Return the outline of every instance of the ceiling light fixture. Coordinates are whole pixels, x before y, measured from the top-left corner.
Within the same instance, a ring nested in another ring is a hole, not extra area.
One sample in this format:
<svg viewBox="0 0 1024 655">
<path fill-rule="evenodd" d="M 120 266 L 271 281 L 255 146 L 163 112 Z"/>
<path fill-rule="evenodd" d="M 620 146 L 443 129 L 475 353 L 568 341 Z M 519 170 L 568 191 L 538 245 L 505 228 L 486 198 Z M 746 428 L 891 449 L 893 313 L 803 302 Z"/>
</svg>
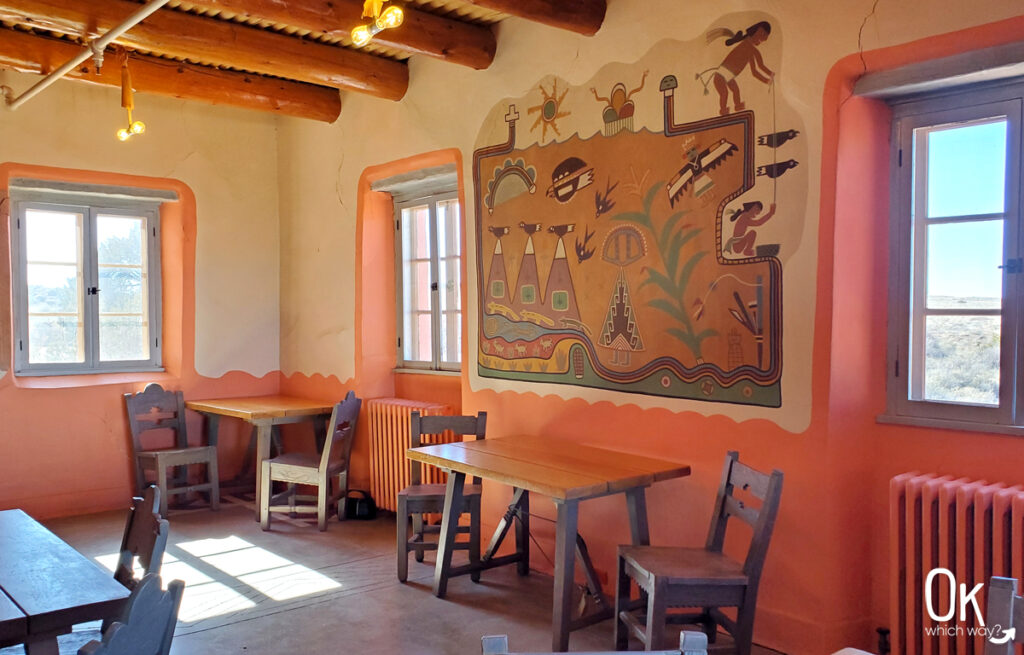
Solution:
<svg viewBox="0 0 1024 655">
<path fill-rule="evenodd" d="M 132 114 L 134 107 L 134 100 L 130 74 L 128 66 L 128 56 L 125 52 L 122 59 L 121 78 L 121 105 L 127 112 L 127 127 L 119 129 L 116 133 L 117 138 L 122 142 L 129 140 L 132 136 L 141 134 L 145 132 L 146 128 L 145 124 L 141 121 L 133 120 Z"/>
<path fill-rule="evenodd" d="M 351 37 L 355 47 L 362 47 L 369 43 L 375 35 L 386 29 L 399 27 L 404 19 L 404 11 L 400 6 L 392 5 L 382 10 L 384 3 L 388 0 L 365 0 L 362 17 L 373 19 L 371 23 L 358 26 L 352 30 Z"/>
</svg>

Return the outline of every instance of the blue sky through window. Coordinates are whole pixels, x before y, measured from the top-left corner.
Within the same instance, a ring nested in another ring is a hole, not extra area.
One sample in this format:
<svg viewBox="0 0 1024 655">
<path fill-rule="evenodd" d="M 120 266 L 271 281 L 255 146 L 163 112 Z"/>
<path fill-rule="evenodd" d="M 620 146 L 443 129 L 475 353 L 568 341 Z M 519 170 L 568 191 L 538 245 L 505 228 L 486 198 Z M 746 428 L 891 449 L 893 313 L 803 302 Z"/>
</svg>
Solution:
<svg viewBox="0 0 1024 655">
<path fill-rule="evenodd" d="M 929 218 L 1003 213 L 1005 198 L 1006 121 L 991 122 L 931 131 L 928 136 L 928 180 L 927 203 Z M 1003 259 L 1003 220 L 997 220 L 928 226 L 928 294 L 930 307 L 949 306 L 949 299 L 986 298 L 989 302 L 956 302 L 963 308 L 998 308 L 1000 303 L 991 301 L 1002 296 L 1002 272 L 998 267 Z"/>
</svg>

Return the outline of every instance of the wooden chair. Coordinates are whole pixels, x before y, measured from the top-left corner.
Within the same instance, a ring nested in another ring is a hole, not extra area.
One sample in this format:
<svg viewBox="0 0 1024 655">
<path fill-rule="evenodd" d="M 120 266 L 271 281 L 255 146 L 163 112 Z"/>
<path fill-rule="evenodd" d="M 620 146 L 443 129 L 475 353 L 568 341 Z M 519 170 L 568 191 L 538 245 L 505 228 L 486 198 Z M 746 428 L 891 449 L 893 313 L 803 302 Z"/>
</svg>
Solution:
<svg viewBox="0 0 1024 655">
<path fill-rule="evenodd" d="M 166 591 L 162 590 L 160 575 L 150 574 L 144 577 L 132 592 L 121 619 L 105 630 L 102 641 L 91 641 L 78 650 L 78 655 L 169 655 L 184 587 L 184 583 L 178 580 L 172 581 Z"/>
<path fill-rule="evenodd" d="M 985 626 L 993 631 L 999 625 L 999 630 L 986 639 L 984 655 L 1014 655 L 1016 648 L 1015 644 L 1024 643 L 1024 598 L 1017 595 L 1017 579 L 992 577 L 988 583 Z"/>
<path fill-rule="evenodd" d="M 158 384 L 148 384 L 142 393 L 124 395 L 128 415 L 136 466 L 136 490 L 140 495 L 147 482 L 145 472 L 152 471 L 155 475 L 155 483 L 160 491 L 160 515 L 166 517 L 170 496 L 205 490 L 209 494 L 211 510 L 219 510 L 219 486 L 216 449 L 215 445 L 190 447 L 188 443 L 183 395 L 181 391 L 166 391 Z M 174 447 L 156 450 L 146 449 L 142 442 L 145 433 L 170 429 L 174 434 Z M 188 466 L 205 463 L 207 481 L 200 484 L 189 484 L 187 478 Z M 169 479 L 167 473 L 168 468 L 175 469 L 175 475 Z"/>
<path fill-rule="evenodd" d="M 739 462 L 738 453 L 730 452 L 727 456 L 705 548 L 683 548 L 640 546 L 619 546 L 615 614 L 615 644 L 617 650 L 625 650 L 630 632 L 644 644 L 647 650 L 664 649 L 665 621 L 702 624 L 710 642 L 714 642 L 718 625 L 723 627 L 733 636 L 739 655 L 747 655 L 751 652 L 756 600 L 762 570 L 778 510 L 784 476 L 777 470 L 770 475 L 763 474 Z M 754 529 L 744 563 L 736 562 L 721 553 L 729 517 L 739 518 Z M 742 489 L 762 501 L 759 508 L 752 507 L 734 496 L 735 489 Z M 647 601 L 638 603 L 630 600 L 630 579 L 635 580 Z M 669 607 L 703 609 L 698 614 L 666 614 Z M 720 607 L 737 607 L 737 617 L 734 621 L 719 611 Z M 643 623 L 633 611 L 639 605 L 646 605 L 646 619 Z"/>
<path fill-rule="evenodd" d="M 306 513 L 317 513 L 319 531 L 325 531 L 327 526 L 327 506 L 334 503 L 340 519 L 344 513 L 343 501 L 348 491 L 348 472 L 352 446 L 362 401 L 350 390 L 345 399 L 333 408 L 322 453 L 318 455 L 305 453 L 286 453 L 262 463 L 262 487 L 260 491 L 260 514 L 262 530 L 269 530 L 271 512 Z M 288 482 L 288 492 L 271 499 L 271 487 L 274 480 Z M 296 484 L 317 486 L 318 496 L 297 495 Z M 316 501 L 316 505 L 296 505 L 297 500 Z M 272 504 L 276 500 L 287 497 L 288 504 Z M 335 491 L 330 493 L 331 480 L 336 480 Z"/>
<path fill-rule="evenodd" d="M 657 655 L 707 655 L 708 640 L 707 635 L 701 632 L 681 631 L 679 641 L 679 648 L 660 651 Z M 482 655 L 527 655 L 523 653 L 513 654 L 508 651 L 508 639 L 506 635 L 497 635 L 482 637 L 481 649 Z M 588 653 L 579 653 L 576 655 L 611 655 L 607 652 L 590 652 Z M 555 655 L 552 653 L 531 653 L 530 655 Z"/>
<path fill-rule="evenodd" d="M 410 461 L 410 485 L 398 493 L 397 505 L 397 572 L 399 581 L 406 582 L 408 569 L 408 553 L 414 550 L 416 561 L 423 562 L 425 550 L 437 550 L 437 543 L 425 541 L 425 534 L 440 534 L 440 526 L 427 525 L 423 519 L 423 513 L 443 513 L 446 484 L 422 484 L 421 464 L 417 461 Z M 486 423 L 486 412 L 479 412 L 477 416 L 423 416 L 418 412 L 412 412 L 410 424 L 410 444 L 412 448 L 420 447 L 422 435 L 437 434 L 449 431 L 459 435 L 475 435 L 477 440 L 485 439 Z M 481 481 L 479 477 L 474 477 L 472 483 L 464 487 L 464 513 L 470 514 L 470 526 L 458 526 L 458 533 L 469 533 L 469 542 L 456 541 L 454 549 L 468 550 L 471 564 L 478 565 L 480 557 L 480 511 Z M 479 582 L 480 572 L 475 570 L 471 574 L 472 581 Z M 412 536 L 408 535 L 410 516 L 412 521 Z"/>
<path fill-rule="evenodd" d="M 133 589 L 138 582 L 134 576 L 134 565 L 136 557 L 145 574 L 159 574 L 169 532 L 169 522 L 159 515 L 160 493 L 158 488 L 151 485 L 144 492 L 142 497 L 135 497 L 128 515 L 119 554 L 119 558 L 114 574 L 115 579 L 129 589 Z"/>
</svg>

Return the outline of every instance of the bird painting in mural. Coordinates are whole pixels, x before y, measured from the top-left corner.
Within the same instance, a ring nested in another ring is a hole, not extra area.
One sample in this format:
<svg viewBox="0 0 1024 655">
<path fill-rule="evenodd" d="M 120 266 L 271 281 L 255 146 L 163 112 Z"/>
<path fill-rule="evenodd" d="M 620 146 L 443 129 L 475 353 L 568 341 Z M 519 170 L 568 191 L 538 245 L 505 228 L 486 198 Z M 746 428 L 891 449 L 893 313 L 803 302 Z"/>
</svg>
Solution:
<svg viewBox="0 0 1024 655">
<path fill-rule="evenodd" d="M 687 157 L 688 161 L 678 172 L 668 184 L 667 189 L 672 207 L 682 196 L 684 191 L 707 171 L 714 168 L 727 158 L 733 152 L 737 151 L 737 146 L 724 139 L 720 140 L 702 151 L 698 152 L 694 149 L 688 150 Z"/>
<path fill-rule="evenodd" d="M 496 238 L 500 239 L 509 233 L 510 229 L 508 226 L 489 226 L 488 229 Z"/>
<path fill-rule="evenodd" d="M 553 233 L 560 238 L 564 237 L 565 235 L 574 230 L 575 224 L 563 224 L 559 225 L 553 225 L 548 228 L 549 232 Z"/>
<path fill-rule="evenodd" d="M 543 227 L 541 223 L 526 223 L 521 221 L 518 226 L 528 235 L 532 235 L 541 231 Z"/>
</svg>

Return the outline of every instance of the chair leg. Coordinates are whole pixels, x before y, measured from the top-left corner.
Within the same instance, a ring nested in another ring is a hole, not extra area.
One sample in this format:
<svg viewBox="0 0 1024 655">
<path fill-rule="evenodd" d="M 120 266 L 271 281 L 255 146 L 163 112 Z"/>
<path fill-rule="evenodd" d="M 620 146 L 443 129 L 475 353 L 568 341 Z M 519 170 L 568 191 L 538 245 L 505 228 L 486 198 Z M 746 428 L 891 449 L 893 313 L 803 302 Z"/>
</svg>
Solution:
<svg viewBox="0 0 1024 655">
<path fill-rule="evenodd" d="M 259 503 L 260 509 L 260 521 L 262 530 L 267 531 L 270 529 L 270 495 L 272 482 L 270 478 L 270 462 L 265 460 L 262 464 L 262 474 Z"/>
<path fill-rule="evenodd" d="M 339 521 L 343 521 L 346 520 L 345 511 L 345 498 L 347 497 L 348 489 L 348 475 L 346 470 L 338 474 L 336 484 L 338 485 L 337 492 L 339 494 L 337 504 L 337 513 Z"/>
<path fill-rule="evenodd" d="M 318 521 L 318 530 L 325 531 L 327 527 L 327 504 L 329 488 L 329 479 L 325 478 L 320 480 L 318 487 L 317 513 Z"/>
<path fill-rule="evenodd" d="M 219 511 L 220 501 L 218 462 L 215 453 L 207 466 L 209 481 L 211 485 L 210 498 L 211 511 Z"/>
<path fill-rule="evenodd" d="M 159 509 L 161 517 L 167 518 L 168 508 L 168 499 L 167 468 L 158 459 L 157 476 L 157 486 L 160 492 L 160 507 Z"/>
<path fill-rule="evenodd" d="M 749 597 L 737 610 L 736 632 L 733 636 L 737 653 L 739 655 L 750 655 L 752 648 L 753 627 L 756 604 Z"/>
<path fill-rule="evenodd" d="M 296 497 L 297 491 L 295 483 L 288 483 L 287 487 L 289 496 L 289 500 L 290 516 L 294 519 L 296 516 L 295 508 L 296 506 Z"/>
<path fill-rule="evenodd" d="M 475 567 L 479 567 L 480 561 L 480 547 L 481 543 L 480 526 L 480 519 L 481 509 L 480 496 L 475 496 L 470 505 L 470 528 L 469 551 L 469 559 L 471 566 Z M 477 568 L 470 573 L 472 582 L 477 583 L 480 581 L 481 571 Z"/>
<path fill-rule="evenodd" d="M 708 639 L 708 643 L 711 644 L 715 643 L 718 631 L 716 622 L 711 612 L 711 608 L 703 608 L 705 619 L 703 623 L 703 629 Z"/>
<path fill-rule="evenodd" d="M 647 619 L 645 639 L 645 650 L 649 651 L 658 650 L 665 650 L 666 612 L 664 586 L 656 580 L 648 596 Z"/>
<path fill-rule="evenodd" d="M 620 555 L 617 559 L 617 579 L 614 612 L 614 648 L 618 651 L 628 650 L 628 643 L 629 627 L 621 618 L 621 612 L 626 611 L 630 597 L 631 585 L 630 579 L 625 570 L 625 561 Z"/>
<path fill-rule="evenodd" d="M 407 504 L 405 498 L 399 497 L 397 505 L 397 514 L 396 518 L 397 530 L 396 546 L 397 556 L 397 573 L 399 581 L 404 583 L 407 579 L 408 564 L 409 536 L 408 532 L 409 526 L 409 518 L 407 508 Z"/>
<path fill-rule="evenodd" d="M 413 513 L 412 518 L 412 533 L 414 537 L 418 537 L 418 540 L 422 542 L 424 539 L 424 521 L 422 513 Z M 416 562 L 424 562 L 424 549 L 421 547 L 414 547 Z"/>
</svg>

